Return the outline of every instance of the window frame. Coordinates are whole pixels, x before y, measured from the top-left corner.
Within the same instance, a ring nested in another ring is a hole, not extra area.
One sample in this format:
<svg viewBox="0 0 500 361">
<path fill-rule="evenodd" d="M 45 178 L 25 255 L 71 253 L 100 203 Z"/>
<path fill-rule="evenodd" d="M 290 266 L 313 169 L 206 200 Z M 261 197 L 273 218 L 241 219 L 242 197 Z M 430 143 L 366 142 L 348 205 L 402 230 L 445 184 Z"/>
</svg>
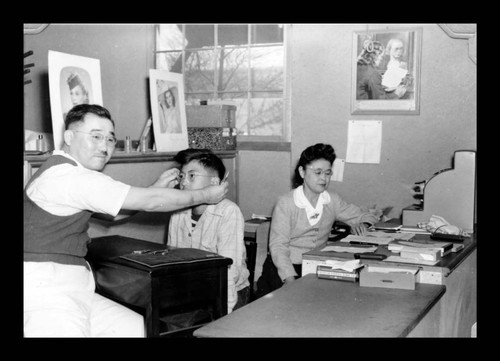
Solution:
<svg viewBox="0 0 500 361">
<path fill-rule="evenodd" d="M 291 24 L 283 24 L 283 84 L 282 95 L 283 105 L 282 128 L 282 135 L 237 135 L 238 149 L 245 150 L 265 150 L 290 151 L 291 148 L 290 143 L 291 138 L 290 129 L 291 120 L 290 101 L 290 84 L 291 76 L 290 67 L 291 63 L 290 58 L 290 41 L 292 30 Z M 185 71 L 185 57 L 186 47 L 183 43 L 182 49 L 168 50 L 157 50 L 158 42 L 159 24 L 155 24 L 154 29 L 154 65 L 157 70 L 159 66 L 157 55 L 161 53 L 178 52 L 182 52 L 182 64 L 181 69 L 183 75 Z M 249 49 L 253 47 L 261 48 L 267 46 L 274 46 L 282 43 L 271 43 L 264 45 L 257 45 L 251 44 L 250 30 L 249 28 L 247 43 L 241 46 L 236 45 L 235 48 L 244 48 Z M 218 44 L 218 38 L 217 26 L 221 24 L 205 24 L 208 25 L 214 25 L 214 45 L 210 49 L 216 49 L 221 46 Z M 251 99 L 251 95 L 260 92 L 270 92 L 274 90 L 253 90 L 248 87 L 245 91 L 247 100 Z M 217 98 L 224 92 L 217 91 L 217 76 L 214 85 L 213 95 Z M 207 50 L 206 48 L 187 48 L 188 51 Z M 184 35 L 186 25 L 197 25 L 195 24 L 177 24 L 182 26 L 182 31 Z M 186 100 L 189 95 L 196 94 L 201 92 L 185 92 Z M 237 25 L 246 25 L 250 28 L 251 25 L 266 25 L 264 24 L 252 24 L 234 24 Z M 227 93 L 237 93 L 237 91 L 227 91 Z M 250 73 L 251 68 L 247 69 Z M 185 80 L 183 76 L 184 82 L 185 86 Z"/>
</svg>

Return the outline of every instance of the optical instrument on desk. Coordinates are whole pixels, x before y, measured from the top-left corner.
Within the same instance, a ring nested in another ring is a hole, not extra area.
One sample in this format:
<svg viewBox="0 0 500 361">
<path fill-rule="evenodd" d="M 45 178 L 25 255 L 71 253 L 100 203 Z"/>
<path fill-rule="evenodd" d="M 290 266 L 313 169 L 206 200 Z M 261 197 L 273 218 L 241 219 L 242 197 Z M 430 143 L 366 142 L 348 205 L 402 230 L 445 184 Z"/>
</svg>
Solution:
<svg viewBox="0 0 500 361">
<path fill-rule="evenodd" d="M 428 221 L 432 215 L 439 215 L 466 232 L 473 232 L 474 225 L 476 221 L 476 151 L 460 151 L 454 152 L 453 168 L 448 169 L 444 169 L 434 174 L 431 178 L 426 181 L 416 183 L 415 189 L 420 195 L 419 200 L 419 204 L 415 204 L 402 210 L 402 220 L 403 228 L 407 226 L 412 227 L 416 227 L 418 223 Z"/>
</svg>

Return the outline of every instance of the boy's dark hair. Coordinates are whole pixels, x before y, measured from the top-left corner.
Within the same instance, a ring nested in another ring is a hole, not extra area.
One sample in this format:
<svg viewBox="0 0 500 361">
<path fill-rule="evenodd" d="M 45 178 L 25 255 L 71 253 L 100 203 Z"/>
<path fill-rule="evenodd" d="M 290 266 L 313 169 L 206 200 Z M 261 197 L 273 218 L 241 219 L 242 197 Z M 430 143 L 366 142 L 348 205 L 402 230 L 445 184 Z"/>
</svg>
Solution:
<svg viewBox="0 0 500 361">
<path fill-rule="evenodd" d="M 74 123 L 83 121 L 86 114 L 90 113 L 95 115 L 101 117 L 109 119 L 112 123 L 114 128 L 115 124 L 110 113 L 107 109 L 99 105 L 95 104 L 80 104 L 73 107 L 67 114 L 65 120 L 65 130 L 69 129 L 69 126 Z"/>
<path fill-rule="evenodd" d="M 181 167 L 190 162 L 194 160 L 198 161 L 204 168 L 216 171 L 220 179 L 222 180 L 225 174 L 226 170 L 222 160 L 209 149 L 193 149 L 189 148 L 179 152 L 174 156 L 173 160 L 178 163 Z"/>
<path fill-rule="evenodd" d="M 331 145 L 321 143 L 317 143 L 317 144 L 310 146 L 304 150 L 301 154 L 300 158 L 295 169 L 294 178 L 294 188 L 295 188 L 303 184 L 303 180 L 299 172 L 299 167 L 301 166 L 305 169 L 307 165 L 318 159 L 326 159 L 332 166 L 336 156 L 335 151 Z"/>
</svg>

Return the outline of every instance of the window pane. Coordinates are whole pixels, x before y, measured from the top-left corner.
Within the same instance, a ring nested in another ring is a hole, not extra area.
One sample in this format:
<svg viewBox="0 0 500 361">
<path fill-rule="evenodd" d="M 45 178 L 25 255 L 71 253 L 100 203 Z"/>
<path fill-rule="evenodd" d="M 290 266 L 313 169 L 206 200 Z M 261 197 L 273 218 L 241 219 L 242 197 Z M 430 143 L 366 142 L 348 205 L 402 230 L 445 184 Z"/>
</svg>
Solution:
<svg viewBox="0 0 500 361">
<path fill-rule="evenodd" d="M 182 50 L 185 42 L 184 37 L 182 33 L 182 28 L 180 24 L 161 24 L 157 27 L 156 40 L 156 51 L 175 50 Z"/>
<path fill-rule="evenodd" d="M 218 25 L 218 45 L 244 45 L 248 43 L 248 25 Z"/>
<path fill-rule="evenodd" d="M 219 74 L 218 91 L 248 91 L 248 48 L 223 48 L 219 51 L 219 67 L 220 65 Z"/>
<path fill-rule="evenodd" d="M 200 101 L 215 100 L 231 100 L 236 106 L 236 127 L 239 135 L 281 139 L 284 131 L 284 49 L 283 45 L 284 35 L 284 26 L 277 24 L 236 24 L 160 24 L 157 28 L 156 53 L 155 58 L 157 68 L 180 74 L 184 68 L 185 99 L 187 105 L 199 105 Z M 217 38 L 213 32 L 217 30 Z M 250 44 L 248 44 L 250 32 Z M 181 33 L 184 28 L 185 34 Z"/>
<path fill-rule="evenodd" d="M 156 55 L 156 68 L 159 69 L 167 70 L 171 72 L 178 73 L 182 73 L 182 52 L 178 51 L 180 52 L 176 52 L 158 53 Z"/>
<path fill-rule="evenodd" d="M 251 48 L 250 52 L 251 56 L 251 86 L 253 90 L 282 90 L 284 86 L 283 67 L 283 62 L 284 52 L 282 46 L 271 46 L 273 47 Z"/>
<path fill-rule="evenodd" d="M 214 90 L 214 70 L 215 68 L 213 50 L 209 50 L 205 51 L 186 51 L 185 55 L 186 59 L 184 78 L 185 82 L 185 92 L 210 92 Z"/>
<path fill-rule="evenodd" d="M 185 99 L 187 105 L 201 105 L 200 101 L 205 101 L 214 99 L 214 94 L 212 93 L 197 93 L 193 94 L 186 94 Z"/>
<path fill-rule="evenodd" d="M 236 120 L 235 125 L 237 129 L 237 134 L 242 135 L 250 135 L 250 125 L 248 122 L 248 105 L 247 92 L 244 93 L 224 93 L 221 98 L 224 100 L 231 100 L 236 106 Z"/>
<path fill-rule="evenodd" d="M 186 37 L 187 43 L 186 48 L 188 49 L 208 47 L 212 47 L 215 45 L 214 36 L 214 25 L 186 25 Z"/>
<path fill-rule="evenodd" d="M 270 25 L 262 25 L 258 24 L 251 26 L 252 32 L 252 38 L 251 43 L 254 44 L 277 43 L 283 43 L 283 26 L 278 24 Z"/>
<path fill-rule="evenodd" d="M 262 94 L 256 94 L 254 98 L 252 98 L 249 105 L 250 111 L 249 121 L 250 126 L 249 135 L 268 136 L 281 136 L 283 133 L 283 97 L 262 97 Z M 269 96 L 270 94 L 265 95 Z"/>
</svg>

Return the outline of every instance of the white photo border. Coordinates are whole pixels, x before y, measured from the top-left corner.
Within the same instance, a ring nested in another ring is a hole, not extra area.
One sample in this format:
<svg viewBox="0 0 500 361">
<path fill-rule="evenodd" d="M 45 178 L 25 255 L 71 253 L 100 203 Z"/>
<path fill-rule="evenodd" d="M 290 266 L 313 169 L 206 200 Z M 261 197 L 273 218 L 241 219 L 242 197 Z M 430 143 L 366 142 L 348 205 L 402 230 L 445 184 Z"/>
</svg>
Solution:
<svg viewBox="0 0 500 361">
<path fill-rule="evenodd" d="M 88 88 L 89 94 L 89 103 L 94 104 L 103 105 L 102 94 L 100 64 L 100 60 L 96 59 L 49 50 L 48 55 L 49 85 L 52 126 L 55 150 L 60 150 L 63 144 L 64 124 L 64 119 L 65 115 L 72 107 L 69 90 L 67 83 L 67 79 L 70 73 L 76 71 L 82 77 Z"/>
<path fill-rule="evenodd" d="M 175 152 L 189 148 L 185 102 L 183 75 L 162 70 L 156 69 L 150 69 L 150 78 L 149 82 L 150 88 L 150 97 L 153 125 L 153 129 L 156 151 L 159 152 Z M 160 123 L 160 111 L 159 96 L 167 89 L 176 88 L 177 99 L 175 99 L 177 111 L 178 119 L 180 123 L 180 131 L 175 133 L 162 130 Z"/>
</svg>

